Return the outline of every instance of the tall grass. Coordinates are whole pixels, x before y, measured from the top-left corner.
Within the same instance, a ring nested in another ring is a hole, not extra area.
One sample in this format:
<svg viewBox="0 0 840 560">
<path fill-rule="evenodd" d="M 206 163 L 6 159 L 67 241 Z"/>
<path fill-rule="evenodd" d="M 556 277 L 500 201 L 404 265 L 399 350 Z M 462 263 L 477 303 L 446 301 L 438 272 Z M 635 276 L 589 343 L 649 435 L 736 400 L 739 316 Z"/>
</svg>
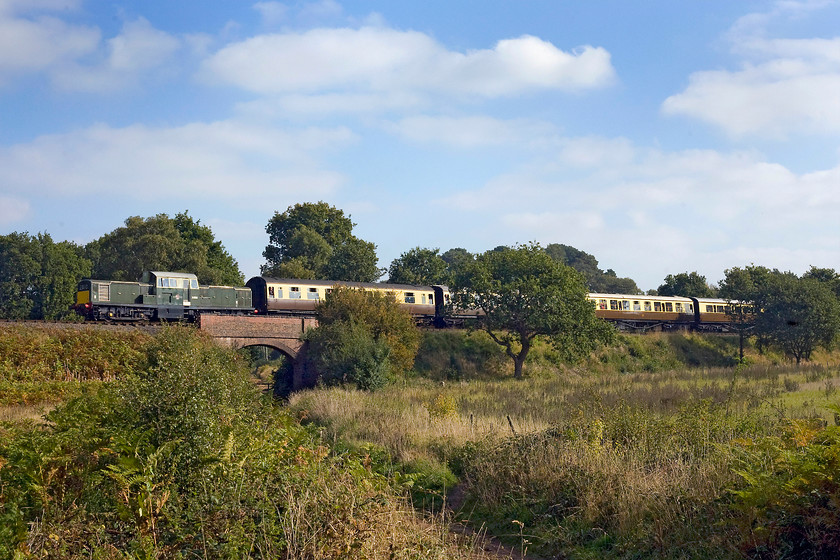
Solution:
<svg viewBox="0 0 840 560">
<path fill-rule="evenodd" d="M 736 492 L 752 484 L 739 473 L 745 472 L 744 444 L 772 438 L 794 418 L 816 418 L 821 425 L 836 422 L 831 405 L 837 402 L 840 374 L 835 354 L 826 354 L 822 362 L 799 367 L 750 351 L 751 364 L 728 368 L 737 352 L 737 339 L 712 336 L 710 341 L 690 334 L 629 337 L 621 346 L 593 354 L 586 363 L 573 366 L 556 362 L 548 347 L 537 348 L 529 380 L 513 381 L 503 366 L 489 374 L 469 369 L 485 360 L 498 365 L 491 352 L 452 358 L 458 347 L 443 335 L 435 335 L 432 356 L 424 359 L 445 369 L 428 379 L 409 379 L 374 393 L 323 388 L 293 395 L 290 404 L 295 413 L 320 427 L 328 441 L 345 442 L 371 453 L 378 449 L 396 463 L 390 468 L 416 485 L 426 483 L 422 471 L 449 472 L 448 488 L 432 487 L 433 492 L 446 492 L 457 479 L 466 489 L 466 499 L 460 514 L 488 527 L 492 533 L 539 554 L 562 557 L 603 558 L 739 558 L 756 553 L 756 538 L 743 530 L 745 515 Z M 749 469 L 757 469 L 766 454 L 749 458 Z M 695 360 L 705 367 L 686 367 Z"/>
</svg>

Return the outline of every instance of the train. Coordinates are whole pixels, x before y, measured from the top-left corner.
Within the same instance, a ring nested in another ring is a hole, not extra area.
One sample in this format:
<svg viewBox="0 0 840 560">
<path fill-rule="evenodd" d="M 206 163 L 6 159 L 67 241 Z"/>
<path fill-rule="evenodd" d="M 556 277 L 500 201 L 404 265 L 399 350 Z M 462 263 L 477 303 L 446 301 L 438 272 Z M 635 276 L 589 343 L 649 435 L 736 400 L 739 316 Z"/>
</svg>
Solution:
<svg viewBox="0 0 840 560">
<path fill-rule="evenodd" d="M 417 285 L 272 278 L 261 276 L 251 278 L 244 287 L 220 286 L 200 286 L 195 274 L 161 271 L 146 271 L 137 282 L 84 279 L 77 286 L 74 310 L 90 321 L 194 321 L 203 313 L 253 315 L 313 316 L 317 305 L 337 286 L 389 293 L 413 316 L 418 324 L 439 327 L 463 325 L 479 316 L 481 311 L 457 309 L 453 306 L 449 289 L 443 285 Z M 688 297 L 589 293 L 587 297 L 592 302 L 597 316 L 614 324 L 618 329 L 630 331 L 673 330 L 678 329 L 717 332 L 728 332 L 732 326 L 728 306 L 733 304 L 723 299 Z"/>
</svg>

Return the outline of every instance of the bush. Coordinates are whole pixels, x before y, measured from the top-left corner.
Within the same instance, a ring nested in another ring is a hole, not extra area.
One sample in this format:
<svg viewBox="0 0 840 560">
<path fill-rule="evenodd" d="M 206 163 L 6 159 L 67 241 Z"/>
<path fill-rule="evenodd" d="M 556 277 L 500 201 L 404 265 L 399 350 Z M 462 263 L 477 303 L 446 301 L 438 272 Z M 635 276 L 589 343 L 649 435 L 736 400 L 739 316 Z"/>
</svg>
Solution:
<svg viewBox="0 0 840 560">
<path fill-rule="evenodd" d="M 308 334 L 307 339 L 309 343 L 308 358 L 320 374 L 321 381 L 327 385 L 340 384 L 352 384 L 363 390 L 373 390 L 384 386 L 393 376 L 392 368 L 389 360 L 390 348 L 384 341 L 377 341 L 366 327 L 354 322 L 338 322 L 319 327 Z"/>
<path fill-rule="evenodd" d="M 352 383 L 361 389 L 374 389 L 382 386 L 392 377 L 406 372 L 412 367 L 419 345 L 420 335 L 412 317 L 400 307 L 392 295 L 337 286 L 317 308 L 319 326 L 307 333 L 306 338 L 309 344 L 308 360 L 326 383 Z"/>
<path fill-rule="evenodd" d="M 48 559 L 89 558 L 463 558 L 470 555 L 422 526 L 390 488 L 385 478 L 371 471 L 363 458 L 349 453 L 334 455 L 323 445 L 316 429 L 300 427 L 286 411 L 260 399 L 235 353 L 219 349 L 193 329 L 167 328 L 146 350 L 147 367 L 132 376 L 99 386 L 49 413 L 47 425 L 24 424 L 0 425 L 0 560 L 27 557 Z"/>
</svg>

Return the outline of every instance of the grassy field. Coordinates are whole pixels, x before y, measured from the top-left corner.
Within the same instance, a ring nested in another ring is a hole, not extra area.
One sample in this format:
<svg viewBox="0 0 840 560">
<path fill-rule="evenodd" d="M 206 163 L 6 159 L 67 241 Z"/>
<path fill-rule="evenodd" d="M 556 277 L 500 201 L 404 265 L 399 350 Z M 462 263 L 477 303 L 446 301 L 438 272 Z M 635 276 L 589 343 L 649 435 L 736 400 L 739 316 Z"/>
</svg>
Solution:
<svg viewBox="0 0 840 560">
<path fill-rule="evenodd" d="M 627 336 L 616 348 L 605 349 L 574 368 L 555 361 L 548 346 L 537 350 L 529 366 L 531 377 L 522 381 L 511 380 L 504 361 L 482 340 L 465 341 L 462 334 L 433 334 L 421 367 L 437 375 L 406 380 L 374 393 L 325 388 L 292 395 L 290 408 L 323 431 L 327 440 L 392 460 L 388 468 L 411 488 L 415 503 L 435 508 L 446 494 L 466 495 L 459 514 L 518 548 L 542 555 L 581 558 L 696 558 L 791 557 L 789 548 L 800 545 L 806 557 L 818 557 L 833 546 L 818 529 L 800 542 L 793 536 L 803 528 L 783 524 L 779 517 L 800 507 L 813 512 L 815 526 L 837 530 L 838 510 L 833 506 L 802 506 L 810 497 L 796 493 L 795 484 L 759 499 L 775 483 L 773 465 L 780 461 L 793 473 L 799 466 L 825 482 L 836 504 L 834 480 L 840 477 L 840 464 L 811 457 L 833 437 L 840 376 L 837 354 L 820 354 L 816 362 L 798 368 L 784 362 L 779 355 L 748 352 L 750 365 L 734 367 L 737 339 L 688 335 Z M 787 499 L 793 504 L 789 510 L 773 508 Z"/>
<path fill-rule="evenodd" d="M 813 362 L 796 368 L 777 354 L 748 348 L 748 363 L 736 366 L 737 338 L 680 334 L 625 336 L 576 365 L 564 364 L 548 344 L 536 344 L 521 381 L 511 379 L 512 367 L 493 343 L 479 334 L 428 331 L 413 373 L 374 393 L 325 387 L 293 395 L 285 408 L 262 399 L 239 354 L 219 351 L 192 330 L 166 329 L 160 336 L 8 327 L 0 328 L 0 558 L 89 556 L 101 558 L 199 556 L 212 557 L 367 558 L 487 558 L 476 540 L 451 533 L 445 501 L 478 532 L 501 538 L 509 548 L 535 558 L 635 559 L 640 558 L 831 558 L 840 546 L 840 353 L 816 353 Z M 256 362 L 259 379 L 266 382 L 273 362 Z"/>
<path fill-rule="evenodd" d="M 3 393 L 5 403 L 0 410 L 0 559 L 257 558 L 323 559 L 336 558 L 475 560 L 500 557 L 483 551 L 481 537 L 451 532 L 448 517 L 414 511 L 400 487 L 376 470 L 368 454 L 330 447 L 315 428 L 301 426 L 289 412 L 261 394 L 242 355 L 218 348 L 194 329 L 172 327 L 154 337 L 4 326 L 0 331 L 0 380 L 15 391 Z"/>
</svg>

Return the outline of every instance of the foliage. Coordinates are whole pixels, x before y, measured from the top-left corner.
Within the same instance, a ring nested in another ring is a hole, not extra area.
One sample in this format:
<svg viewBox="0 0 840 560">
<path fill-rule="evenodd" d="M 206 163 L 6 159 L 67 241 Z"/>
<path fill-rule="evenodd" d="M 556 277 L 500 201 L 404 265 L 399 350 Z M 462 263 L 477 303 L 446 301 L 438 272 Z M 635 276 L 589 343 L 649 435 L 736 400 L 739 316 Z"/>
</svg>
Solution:
<svg viewBox="0 0 840 560">
<path fill-rule="evenodd" d="M 765 558 L 833 558 L 840 549 L 840 427 L 834 426 L 824 428 L 812 420 L 792 420 L 783 434 L 755 440 L 748 439 L 741 442 L 742 452 L 741 467 L 738 471 L 743 483 L 734 493 L 734 509 L 740 514 L 738 519 L 742 546 L 748 554 Z"/>
<path fill-rule="evenodd" d="M 802 275 L 802 278 L 811 278 L 826 285 L 839 299 L 840 297 L 840 274 L 833 269 L 829 268 L 819 268 L 811 265 L 811 268 Z"/>
<path fill-rule="evenodd" d="M 522 368 L 535 336 L 545 336 L 551 338 L 558 350 L 570 359 L 588 353 L 601 343 L 611 340 L 613 329 L 595 316 L 594 308 L 586 298 L 586 291 L 581 276 L 571 268 L 555 262 L 537 244 L 508 249 L 488 251 L 464 268 L 455 283 L 455 304 L 465 309 L 479 309 L 483 312 L 478 323 L 505 351 L 514 363 L 514 377 L 522 378 Z"/>
<path fill-rule="evenodd" d="M 317 327 L 307 335 L 310 359 L 320 374 L 319 379 L 326 384 L 352 384 L 361 390 L 375 390 L 387 384 L 393 376 L 389 360 L 391 348 L 382 340 L 376 340 L 366 326 L 354 321 L 342 321 Z"/>
<path fill-rule="evenodd" d="M 195 273 L 201 283 L 219 285 L 243 285 L 244 279 L 236 261 L 215 238 L 210 228 L 201 224 L 184 212 L 172 218 L 163 213 L 147 218 L 133 216 L 126 219 L 124 225 L 88 244 L 85 248 L 86 255 L 93 263 L 93 277 L 112 280 L 136 281 L 145 270 L 158 270 Z"/>
<path fill-rule="evenodd" d="M 259 399 L 234 353 L 215 348 L 198 333 L 185 329 L 169 329 L 147 348 L 146 368 L 134 377 L 119 380 L 73 400 L 49 414 L 47 425 L 0 425 L 0 559 L 31 557 L 58 559 L 82 557 L 99 558 L 465 558 L 472 554 L 427 531 L 406 508 L 381 475 L 371 471 L 365 457 L 349 453 L 331 455 L 314 430 L 301 427 L 283 410 Z"/>
<path fill-rule="evenodd" d="M 447 280 L 447 262 L 438 254 L 440 249 L 427 249 L 416 247 L 402 254 L 391 263 L 388 271 L 390 283 L 404 284 L 425 285 L 445 284 Z"/>
<path fill-rule="evenodd" d="M 83 257 L 81 248 L 70 242 L 54 242 L 48 233 L 31 236 L 26 233 L 13 233 L 0 237 L 0 318 L 11 319 L 55 319 L 68 314 L 70 305 L 74 302 L 75 287 L 81 278 L 90 274 L 91 263 Z"/>
<path fill-rule="evenodd" d="M 507 357 L 498 345 L 482 331 L 469 332 L 451 329 L 423 330 L 420 347 L 413 368 L 418 374 L 435 379 L 458 381 L 499 376 L 504 369 L 505 361 Z"/>
<path fill-rule="evenodd" d="M 324 202 L 295 204 L 282 213 L 275 212 L 265 228 L 269 236 L 269 244 L 263 253 L 267 263 L 260 268 L 264 275 L 285 278 L 328 279 L 350 281 L 373 282 L 383 274 L 377 267 L 376 247 L 372 243 L 363 241 L 352 234 L 353 222 L 343 211 Z"/>
<path fill-rule="evenodd" d="M 704 297 L 714 297 L 717 295 L 712 287 L 707 282 L 705 276 L 699 274 L 695 271 L 690 273 L 686 272 L 673 275 L 670 274 L 665 277 L 663 284 L 658 287 L 657 294 L 661 296 Z"/>
<path fill-rule="evenodd" d="M 828 286 L 812 278 L 798 278 L 792 275 L 776 275 L 771 280 L 762 298 L 760 310 L 756 318 L 756 330 L 759 335 L 769 340 L 800 363 L 802 359 L 808 360 L 814 349 L 820 346 L 829 347 L 840 333 L 840 303 Z"/>
<path fill-rule="evenodd" d="M 583 275 L 589 289 L 594 292 L 607 293 L 638 294 L 642 292 L 631 278 L 619 278 L 611 268 L 605 271 L 599 268 L 598 261 L 593 255 L 567 245 L 553 243 L 545 246 L 545 251 L 555 261 L 573 268 Z"/>
<path fill-rule="evenodd" d="M 411 316 L 401 308 L 392 295 L 371 291 L 363 291 L 339 286 L 332 290 L 327 297 L 317 308 L 319 326 L 306 334 L 310 347 L 309 353 L 318 371 L 328 380 L 354 382 L 361 388 L 373 389 L 380 386 L 390 377 L 407 372 L 412 366 L 419 346 L 420 336 Z"/>
</svg>

